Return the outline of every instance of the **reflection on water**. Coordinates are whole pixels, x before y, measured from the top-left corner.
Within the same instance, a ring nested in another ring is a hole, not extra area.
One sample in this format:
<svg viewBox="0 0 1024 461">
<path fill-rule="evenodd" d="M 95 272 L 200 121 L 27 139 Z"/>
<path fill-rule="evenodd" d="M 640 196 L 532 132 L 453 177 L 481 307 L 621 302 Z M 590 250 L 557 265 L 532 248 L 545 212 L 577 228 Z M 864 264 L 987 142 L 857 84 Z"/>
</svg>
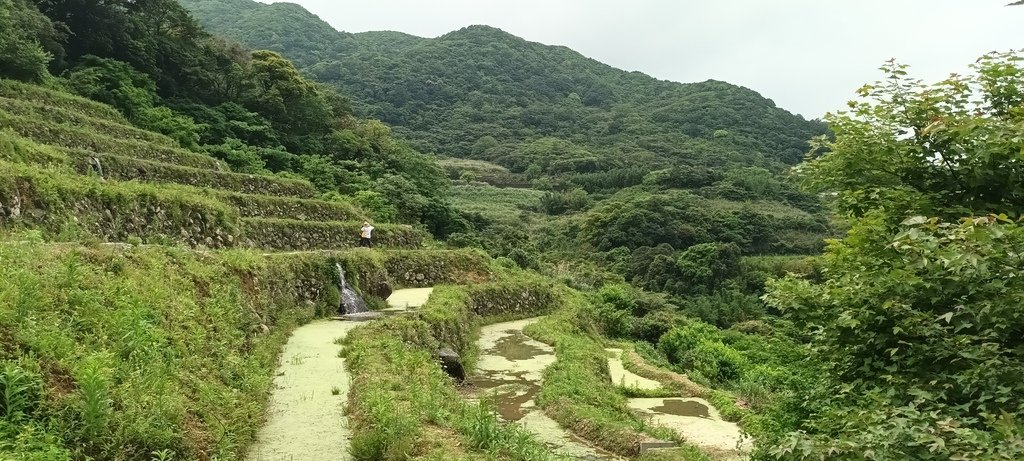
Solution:
<svg viewBox="0 0 1024 461">
<path fill-rule="evenodd" d="M 514 372 L 510 370 L 504 371 L 487 370 L 468 378 L 469 385 L 486 392 L 482 393 L 492 402 L 500 416 L 507 421 L 520 421 L 532 407 L 533 401 L 540 389 L 539 382 L 526 378 L 527 370 Z M 501 333 L 507 335 L 500 338 L 495 342 L 494 346 L 482 351 L 482 356 L 497 356 L 512 361 L 525 361 L 544 356 L 553 356 L 550 352 L 534 344 L 530 344 L 530 339 L 518 330 L 506 330 Z"/>
<path fill-rule="evenodd" d="M 504 332 L 510 335 L 499 339 L 494 347 L 484 352 L 499 356 L 513 361 L 533 359 L 541 355 L 550 355 L 550 352 L 546 351 L 540 347 L 528 343 L 529 339 L 521 331 L 513 330 L 509 330 Z"/>
<path fill-rule="evenodd" d="M 470 393 L 475 397 L 487 400 L 503 420 L 521 424 L 554 452 L 569 459 L 589 461 L 613 461 L 619 458 L 594 448 L 566 431 L 537 408 L 534 401 L 540 389 L 542 371 L 556 360 L 551 346 L 533 340 L 522 333 L 522 329 L 533 320 L 526 320 L 486 326 L 482 329 L 479 344 L 481 350 L 476 373 L 467 379 Z"/>
<path fill-rule="evenodd" d="M 680 416 L 710 418 L 709 410 L 707 406 L 699 402 L 689 400 L 675 399 L 666 399 L 661 406 L 651 408 L 651 412 L 675 415 Z"/>
<path fill-rule="evenodd" d="M 478 389 L 483 390 L 483 394 L 494 406 L 500 417 L 506 421 L 520 421 L 532 407 L 532 402 L 541 388 L 538 384 L 522 378 L 520 374 L 518 379 L 513 380 L 499 379 L 492 379 L 485 376 L 476 376 L 469 379 L 469 383 Z"/>
</svg>

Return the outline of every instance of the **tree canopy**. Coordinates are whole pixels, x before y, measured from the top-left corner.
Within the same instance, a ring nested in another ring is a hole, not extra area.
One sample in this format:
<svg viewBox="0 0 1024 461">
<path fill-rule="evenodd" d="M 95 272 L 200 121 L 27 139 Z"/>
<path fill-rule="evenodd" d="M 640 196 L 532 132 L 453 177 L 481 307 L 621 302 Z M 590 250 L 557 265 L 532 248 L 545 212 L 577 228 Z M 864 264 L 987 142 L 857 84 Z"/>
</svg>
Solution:
<svg viewBox="0 0 1024 461">
<path fill-rule="evenodd" d="M 928 85 L 907 78 L 905 67 L 889 63 L 885 83 L 866 86 L 860 93 L 870 100 L 851 103 L 851 111 L 830 116 L 837 137 L 819 144 L 828 151 L 805 167 L 806 182 L 821 191 L 835 193 L 835 209 L 852 220 L 848 237 L 829 245 L 821 283 L 790 277 L 771 282 L 766 300 L 798 325 L 829 372 L 819 399 L 810 409 L 811 416 L 793 431 L 768 442 L 775 459 L 952 459 L 991 460 L 1024 458 L 1024 386 L 1024 322 L 1021 250 L 1024 246 L 1021 193 L 1024 105 L 1021 56 L 1011 53 L 986 55 L 975 64 L 973 73 Z"/>
<path fill-rule="evenodd" d="M 214 31 L 257 48 L 273 49 L 292 59 L 306 73 L 351 95 L 357 113 L 382 119 L 421 151 L 493 161 L 516 172 L 552 175 L 603 172 L 631 166 L 649 172 L 683 162 L 708 166 L 760 166 L 776 172 L 801 160 L 810 137 L 826 132 L 823 124 L 792 115 L 752 90 L 717 81 L 687 84 L 659 81 L 646 75 L 618 70 L 565 48 L 533 43 L 488 26 L 471 26 L 431 40 L 394 32 L 346 33 L 336 31 L 315 16 L 292 4 L 263 5 L 249 0 L 187 0 L 182 2 Z"/>
</svg>

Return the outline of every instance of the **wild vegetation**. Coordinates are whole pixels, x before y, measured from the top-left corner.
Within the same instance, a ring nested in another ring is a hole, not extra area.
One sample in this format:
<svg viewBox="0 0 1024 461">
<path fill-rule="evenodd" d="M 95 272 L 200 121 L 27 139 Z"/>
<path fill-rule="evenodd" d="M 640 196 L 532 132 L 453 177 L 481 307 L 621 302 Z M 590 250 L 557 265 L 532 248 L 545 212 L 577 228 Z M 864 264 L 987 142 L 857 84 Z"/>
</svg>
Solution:
<svg viewBox="0 0 1024 461">
<path fill-rule="evenodd" d="M 182 147 L 220 159 L 237 172 L 305 178 L 316 187 L 316 194 L 331 198 L 345 197 L 364 208 L 369 216 L 381 221 L 423 225 L 438 236 L 465 229 L 467 225 L 445 200 L 448 181 L 435 162 L 392 137 L 388 127 L 376 121 L 353 118 L 348 100 L 335 91 L 301 76 L 291 62 L 270 51 L 249 51 L 208 34 L 176 1 L 83 3 L 4 0 L 0 23 L 7 24 L 2 45 L 4 64 L 0 76 L 37 82 L 114 106 L 121 116 L 104 108 L 100 118 L 118 121 L 126 119 L 138 127 L 162 133 Z M 11 124 L 56 135 L 49 113 L 45 117 L 25 103 L 4 101 L 10 117 L 29 117 Z M 134 153 L 140 148 L 105 139 L 111 153 Z M 17 97 L 22 90 L 35 99 L 43 90 L 4 89 L 4 97 Z M 103 121 L 78 118 L 73 123 L 85 132 Z"/>
<path fill-rule="evenodd" d="M 986 55 L 969 72 L 931 85 L 909 78 L 905 66 L 887 63 L 883 82 L 863 86 L 848 110 L 814 122 L 792 115 L 751 90 L 716 81 L 680 85 L 616 70 L 564 48 L 531 43 L 487 26 L 472 26 L 431 40 L 392 32 L 349 34 L 336 31 L 299 6 L 238 0 L 58 1 L 0 0 L 0 367 L 0 458 L 40 460 L 129 459 L 240 459 L 265 408 L 276 353 L 292 326 L 337 311 L 336 263 L 371 300 L 393 287 L 440 285 L 420 310 L 358 326 L 343 343 L 354 385 L 348 403 L 356 459 L 551 459 L 546 447 L 520 427 L 502 423 L 487 404 L 466 402 L 433 357 L 439 347 L 453 348 L 471 369 L 481 323 L 548 314 L 526 333 L 554 346 L 557 361 L 546 370 L 537 404 L 557 422 L 593 444 L 626 457 L 654 460 L 704 460 L 719 457 L 640 417 L 624 404 L 630 393 L 610 382 L 604 346 L 627 348 L 626 366 L 665 383 L 670 392 L 703 397 L 755 439 L 756 460 L 999 460 L 1024 458 L 1022 267 L 1024 75 L 1020 53 Z M 346 251 L 364 218 L 374 219 L 380 251 Z M 682 449 L 640 456 L 637 443 L 648 436 L 677 441 Z"/>
<path fill-rule="evenodd" d="M 297 291 L 259 291 L 247 288 L 255 278 L 295 279 L 296 275 L 287 264 L 270 265 L 247 252 L 224 253 L 216 256 L 198 256 L 186 250 L 167 248 L 120 250 L 109 248 L 48 245 L 32 240 L 0 245 L 0 273 L 4 282 L 0 290 L 0 388 L 3 396 L 0 415 L 0 457 L 7 459 L 44 460 L 79 459 L 147 459 L 171 452 L 183 459 L 217 458 L 236 459 L 256 433 L 251 421 L 260 419 L 277 353 L 292 326 L 330 308 L 324 303 L 306 308 Z"/>
</svg>

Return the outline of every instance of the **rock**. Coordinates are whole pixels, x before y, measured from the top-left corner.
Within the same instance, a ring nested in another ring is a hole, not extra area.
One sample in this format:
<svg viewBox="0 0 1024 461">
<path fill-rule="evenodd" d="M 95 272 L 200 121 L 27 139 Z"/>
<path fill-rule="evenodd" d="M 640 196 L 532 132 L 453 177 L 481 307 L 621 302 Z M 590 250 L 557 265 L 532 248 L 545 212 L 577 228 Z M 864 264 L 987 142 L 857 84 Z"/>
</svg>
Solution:
<svg viewBox="0 0 1024 461">
<path fill-rule="evenodd" d="M 20 195 L 14 194 L 12 202 L 10 209 L 10 216 L 17 219 L 21 214 L 21 202 Z"/>
<path fill-rule="evenodd" d="M 442 368 L 445 372 L 459 383 L 465 382 L 465 372 L 461 362 L 461 358 L 455 351 L 450 348 L 443 348 L 437 351 L 436 355 L 440 363 Z"/>
<path fill-rule="evenodd" d="M 383 280 L 374 284 L 373 288 L 371 290 L 372 295 L 381 299 L 386 299 L 394 292 L 388 281 Z"/>
</svg>

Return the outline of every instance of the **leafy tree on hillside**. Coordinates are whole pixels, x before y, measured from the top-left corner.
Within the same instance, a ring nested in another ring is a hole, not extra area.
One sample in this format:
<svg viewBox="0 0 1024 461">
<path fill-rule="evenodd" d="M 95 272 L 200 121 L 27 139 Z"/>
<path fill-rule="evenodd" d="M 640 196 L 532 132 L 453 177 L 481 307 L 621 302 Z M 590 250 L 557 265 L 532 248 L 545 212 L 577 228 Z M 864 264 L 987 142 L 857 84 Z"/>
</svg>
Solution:
<svg viewBox="0 0 1024 461">
<path fill-rule="evenodd" d="M 40 81 L 48 75 L 47 65 L 54 56 L 44 49 L 40 42 L 40 38 L 52 37 L 56 35 L 48 20 L 23 0 L 0 0 L 0 77 L 10 78 L 27 81 Z"/>
<path fill-rule="evenodd" d="M 1024 162 L 1020 155 L 1024 142 L 1019 131 L 1024 112 L 1024 72 L 1020 65 L 1022 57 L 1016 54 L 993 54 L 983 57 L 973 66 L 977 74 L 965 76 L 956 75 L 934 85 L 926 86 L 906 76 L 906 67 L 892 62 L 885 65 L 886 81 L 860 88 L 859 95 L 871 99 L 851 103 L 851 111 L 826 118 L 836 135 L 836 140 L 818 139 L 817 146 L 825 153 L 802 167 L 808 185 L 816 191 L 837 193 L 835 203 L 840 213 L 863 216 L 875 210 L 884 210 L 899 220 L 917 214 L 953 219 L 970 214 L 1004 213 L 1019 217 L 1024 209 Z"/>
<path fill-rule="evenodd" d="M 313 84 L 299 75 L 293 64 L 276 53 L 266 50 L 253 52 L 247 80 L 253 86 L 241 96 L 247 108 L 258 113 L 265 114 L 273 126 L 280 132 L 290 134 L 289 139 L 285 139 L 286 147 L 297 150 L 302 150 L 303 136 L 324 135 L 329 132 L 334 115 L 328 102 Z"/>
<path fill-rule="evenodd" d="M 796 322 L 830 371 L 827 386 L 798 432 L 772 435 L 765 454 L 774 459 L 903 460 L 995 460 L 1024 458 L 1024 316 L 1022 311 L 1024 230 L 1020 154 L 1024 149 L 1024 71 L 1019 54 L 983 56 L 970 76 L 955 76 L 932 87 L 907 79 L 903 65 L 887 64 L 888 83 L 866 86 L 861 93 L 872 100 L 852 104 L 853 112 L 830 117 L 836 127 L 836 141 L 823 144 L 831 150 L 806 168 L 807 182 L 836 195 L 836 210 L 854 218 L 848 237 L 829 246 L 821 284 L 790 277 L 772 282 L 766 300 Z"/>
</svg>

